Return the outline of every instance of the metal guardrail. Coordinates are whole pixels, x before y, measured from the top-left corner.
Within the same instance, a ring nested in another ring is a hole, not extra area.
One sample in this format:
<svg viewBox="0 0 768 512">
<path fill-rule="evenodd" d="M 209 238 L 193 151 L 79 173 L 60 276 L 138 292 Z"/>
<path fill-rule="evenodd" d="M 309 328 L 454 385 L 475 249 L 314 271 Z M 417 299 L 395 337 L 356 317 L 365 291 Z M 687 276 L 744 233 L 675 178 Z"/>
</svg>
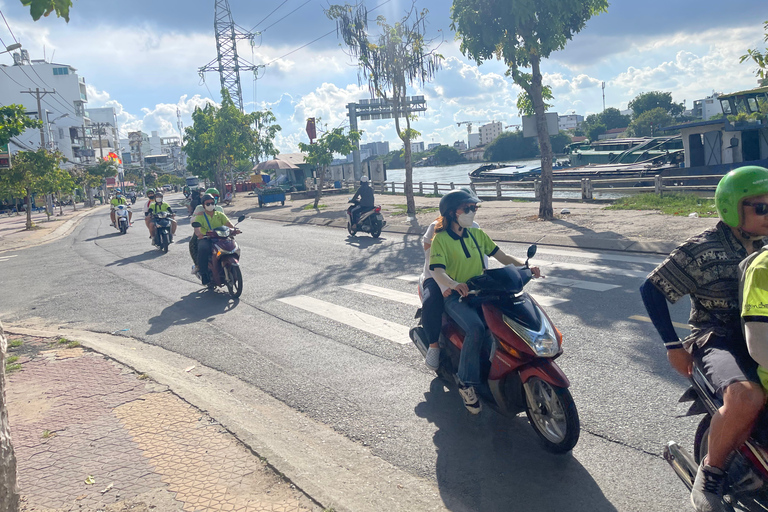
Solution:
<svg viewBox="0 0 768 512">
<path fill-rule="evenodd" d="M 599 179 L 583 178 L 579 180 L 554 180 L 553 191 L 581 192 L 581 200 L 588 201 L 595 199 L 596 194 L 623 194 L 627 195 L 652 192 L 661 196 L 666 192 L 690 192 L 712 197 L 717 186 L 712 184 L 689 184 L 693 182 L 718 180 L 723 177 L 719 175 L 691 176 L 664 176 L 657 175 L 648 177 Z M 468 183 L 414 182 L 412 186 L 414 194 L 440 196 L 452 190 L 460 188 L 471 188 L 481 199 L 502 199 L 529 198 L 532 191 L 534 200 L 540 198 L 540 180 L 513 182 L 504 182 L 498 180 L 494 182 Z M 377 193 L 405 194 L 405 184 L 401 182 L 386 181 L 375 181 L 370 184 Z M 344 180 L 340 183 L 342 188 L 355 189 L 358 183 Z M 306 187 L 310 190 L 316 190 L 316 185 Z M 326 188 L 331 189 L 333 184 L 329 183 Z"/>
</svg>

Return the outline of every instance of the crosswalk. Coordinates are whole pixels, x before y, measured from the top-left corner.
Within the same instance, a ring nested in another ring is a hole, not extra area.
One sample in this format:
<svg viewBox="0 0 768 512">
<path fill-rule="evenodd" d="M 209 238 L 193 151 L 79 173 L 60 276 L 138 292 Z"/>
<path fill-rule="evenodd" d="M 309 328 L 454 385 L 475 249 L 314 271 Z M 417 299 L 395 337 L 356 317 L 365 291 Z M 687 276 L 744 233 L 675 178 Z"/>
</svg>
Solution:
<svg viewBox="0 0 768 512">
<path fill-rule="evenodd" d="M 8 255 L 6 256 L 0 255 L 0 263 L 7 261 L 8 261 L 12 258 L 19 256 L 17 255 Z"/>
<path fill-rule="evenodd" d="M 555 248 L 542 248 L 538 253 L 553 257 L 547 260 L 537 258 L 535 262 L 547 278 L 535 281 L 526 289 L 537 302 L 544 307 L 558 306 L 572 300 L 557 293 L 557 288 L 572 288 L 594 293 L 609 292 L 627 285 L 627 278 L 639 286 L 640 281 L 662 260 L 658 258 L 617 254 L 559 250 Z M 416 309 L 421 303 L 415 287 L 408 287 L 410 291 L 402 291 L 403 286 L 393 282 L 391 287 L 370 284 L 363 281 L 339 286 L 345 292 L 372 300 L 383 300 L 382 307 L 369 308 L 367 313 L 308 295 L 298 295 L 277 299 L 282 303 L 398 344 L 411 343 L 408 336 L 409 326 L 402 324 L 402 316 L 397 319 L 378 317 L 394 314 L 384 304 L 403 304 Z M 413 284 L 418 283 L 420 276 L 415 274 L 401 274 L 390 277 Z M 579 274 L 580 279 L 564 276 L 566 272 Z M 560 256 L 566 256 L 569 261 L 555 261 Z M 589 293 L 579 295 L 589 300 Z M 619 275 L 623 278 L 620 285 L 617 281 Z M 630 317 L 634 321 L 643 321 L 638 318 Z"/>
</svg>

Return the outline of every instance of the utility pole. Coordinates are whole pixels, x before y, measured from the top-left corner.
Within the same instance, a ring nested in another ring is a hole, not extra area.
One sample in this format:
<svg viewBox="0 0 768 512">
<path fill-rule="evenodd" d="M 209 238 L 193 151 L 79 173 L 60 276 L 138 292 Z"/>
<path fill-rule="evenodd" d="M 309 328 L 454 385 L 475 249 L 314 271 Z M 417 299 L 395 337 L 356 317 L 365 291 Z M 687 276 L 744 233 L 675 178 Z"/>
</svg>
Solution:
<svg viewBox="0 0 768 512">
<path fill-rule="evenodd" d="M 47 121 L 47 115 L 45 121 L 43 119 L 41 100 L 46 94 L 55 94 L 55 88 L 53 91 L 41 90 L 37 87 L 34 91 L 30 90 L 26 91 L 19 91 L 22 93 L 30 94 L 36 97 L 37 104 L 38 118 L 41 122 L 40 132 L 41 144 L 41 148 L 45 148 L 45 139 L 44 130 L 46 129 Z"/>
<path fill-rule="evenodd" d="M 601 84 L 602 90 L 602 95 L 603 109 L 603 113 L 605 110 L 605 84 L 604 80 Z"/>
</svg>

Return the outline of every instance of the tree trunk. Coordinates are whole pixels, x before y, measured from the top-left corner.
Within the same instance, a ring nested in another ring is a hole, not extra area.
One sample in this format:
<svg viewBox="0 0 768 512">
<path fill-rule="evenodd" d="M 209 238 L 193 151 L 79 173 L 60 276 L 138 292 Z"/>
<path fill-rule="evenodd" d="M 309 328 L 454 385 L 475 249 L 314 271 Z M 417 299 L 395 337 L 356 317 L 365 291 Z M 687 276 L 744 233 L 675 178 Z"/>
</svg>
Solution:
<svg viewBox="0 0 768 512">
<path fill-rule="evenodd" d="M 0 511 L 16 512 L 19 508 L 19 495 L 17 487 L 17 467 L 15 453 L 12 443 L 6 401 L 6 387 L 5 370 L 7 343 L 2 324 L 0 322 Z"/>
<path fill-rule="evenodd" d="M 93 207 L 94 206 L 93 193 L 92 188 L 89 184 L 86 189 L 86 194 L 89 207 Z"/>
<path fill-rule="evenodd" d="M 33 226 L 31 215 L 31 195 L 29 190 L 27 190 L 26 199 L 26 229 L 31 230 Z"/>
<path fill-rule="evenodd" d="M 324 165 L 320 169 L 320 174 L 313 207 L 316 209 L 318 208 L 319 202 L 322 195 L 323 187 L 324 187 L 325 171 L 326 169 Z"/>
<path fill-rule="evenodd" d="M 406 198 L 406 212 L 408 217 L 415 217 L 415 203 L 413 194 L 412 161 L 410 130 L 410 121 L 407 110 L 407 106 L 402 110 L 405 110 L 406 128 L 405 132 L 401 131 L 399 119 L 401 111 L 399 103 L 400 98 L 404 97 L 404 92 L 402 93 L 395 87 L 393 93 L 393 105 L 395 108 L 395 125 L 397 133 L 404 145 L 404 158 L 405 176 L 404 191 Z"/>
<path fill-rule="evenodd" d="M 58 197 L 60 209 L 60 216 L 63 216 L 63 208 L 61 191 L 58 192 Z"/>
<path fill-rule="evenodd" d="M 532 71 L 532 80 L 529 94 L 533 102 L 541 157 L 540 205 L 539 210 L 539 218 L 546 220 L 553 220 L 553 215 L 552 196 L 553 198 L 552 167 L 553 155 L 546 119 L 544 102 L 542 96 L 542 78 L 540 70 L 540 59 L 535 56 L 531 59 Z"/>
</svg>

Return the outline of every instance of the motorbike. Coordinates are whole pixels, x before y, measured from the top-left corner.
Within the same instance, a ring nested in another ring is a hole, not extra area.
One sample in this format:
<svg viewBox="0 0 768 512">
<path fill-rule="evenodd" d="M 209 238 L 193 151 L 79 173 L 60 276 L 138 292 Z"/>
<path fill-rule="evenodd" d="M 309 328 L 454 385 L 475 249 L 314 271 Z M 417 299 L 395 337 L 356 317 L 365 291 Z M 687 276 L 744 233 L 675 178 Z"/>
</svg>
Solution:
<svg viewBox="0 0 768 512">
<path fill-rule="evenodd" d="M 164 253 L 168 253 L 169 244 L 173 242 L 171 214 L 165 210 L 154 214 L 153 212 L 151 222 L 153 222 L 155 227 L 155 236 L 152 244 L 156 246 Z"/>
<path fill-rule="evenodd" d="M 129 214 L 130 208 L 126 205 L 119 204 L 115 208 L 115 218 L 117 227 L 121 234 L 126 234 L 128 229 L 130 226 L 129 218 Z"/>
<path fill-rule="evenodd" d="M 347 219 L 347 228 L 350 235 L 354 237 L 358 230 L 363 232 L 370 233 L 373 238 L 377 238 L 380 236 L 382 229 L 386 224 L 381 213 L 381 206 L 376 206 L 371 210 L 361 213 L 356 226 L 352 222 L 352 209 L 359 204 L 359 200 L 349 200 L 350 205 L 346 211 Z"/>
<path fill-rule="evenodd" d="M 131 204 L 135 204 L 136 202 L 136 198 L 137 200 L 136 196 L 133 196 L 130 198 Z"/>
<path fill-rule="evenodd" d="M 210 278 L 208 286 L 211 290 L 225 285 L 231 298 L 238 298 L 243 292 L 243 281 L 242 274 L 239 264 L 240 248 L 234 238 L 240 231 L 231 229 L 227 226 L 221 226 L 205 233 L 212 241 L 212 254 L 208 266 Z M 245 214 L 238 218 L 237 225 L 245 219 Z M 198 271 L 197 276 L 202 282 L 202 277 Z"/>
<path fill-rule="evenodd" d="M 758 419 L 750 437 L 728 460 L 726 469 L 727 477 L 726 493 L 723 500 L 736 510 L 765 512 L 768 508 L 768 412 L 764 409 Z M 699 465 L 708 453 L 708 438 L 712 416 L 723 404 L 722 399 L 717 396 L 699 367 L 694 364 L 690 379 L 691 385 L 680 398 L 679 402 L 693 402 L 684 416 L 704 415 L 698 426 L 694 437 L 693 456 L 676 442 L 670 441 L 663 451 L 664 458 L 690 491 L 693 485 Z"/>
<path fill-rule="evenodd" d="M 554 360 L 562 354 L 563 336 L 544 311 L 523 288 L 533 277 L 527 261 L 536 253 L 536 245 L 531 245 L 528 250 L 525 266 L 521 268 L 510 266 L 489 270 L 467 281 L 471 296 L 461 299 L 480 309 L 487 327 L 486 333 L 491 342 L 484 346 L 481 366 L 482 384 L 474 389 L 483 403 L 503 415 L 513 417 L 524 411 L 545 449 L 554 453 L 567 453 L 577 444 L 580 434 L 580 421 L 575 403 L 569 391 L 570 381 Z M 440 359 L 437 375 L 448 384 L 458 383 L 457 372 L 464 335 L 463 330 L 445 313 L 439 341 Z M 426 333 L 421 325 L 410 330 L 410 338 L 425 358 L 429 344 Z M 420 308 L 415 315 L 421 317 Z"/>
</svg>

